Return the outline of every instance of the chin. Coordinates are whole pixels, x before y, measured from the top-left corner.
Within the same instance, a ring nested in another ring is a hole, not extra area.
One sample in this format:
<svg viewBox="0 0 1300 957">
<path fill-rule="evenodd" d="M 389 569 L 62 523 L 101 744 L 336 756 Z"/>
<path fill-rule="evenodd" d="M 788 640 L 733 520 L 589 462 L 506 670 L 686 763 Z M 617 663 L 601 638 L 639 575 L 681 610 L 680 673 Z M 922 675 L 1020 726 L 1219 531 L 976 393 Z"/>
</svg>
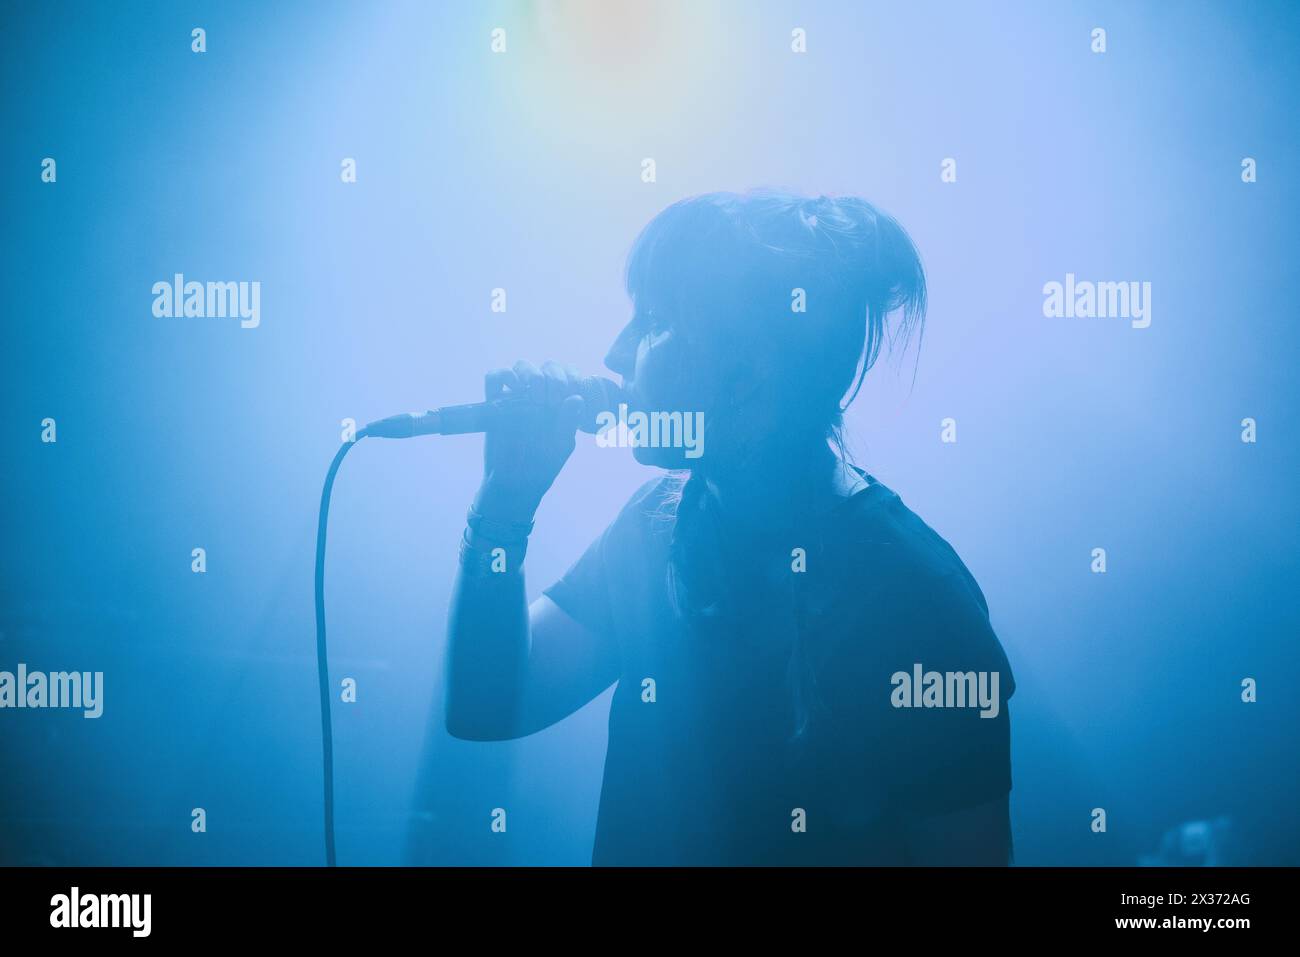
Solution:
<svg viewBox="0 0 1300 957">
<path fill-rule="evenodd" d="M 636 447 L 632 449 L 634 460 L 643 465 L 670 470 L 692 469 L 700 463 L 701 458 L 688 458 L 685 454 L 686 450 L 681 448 L 645 447 Z"/>
</svg>

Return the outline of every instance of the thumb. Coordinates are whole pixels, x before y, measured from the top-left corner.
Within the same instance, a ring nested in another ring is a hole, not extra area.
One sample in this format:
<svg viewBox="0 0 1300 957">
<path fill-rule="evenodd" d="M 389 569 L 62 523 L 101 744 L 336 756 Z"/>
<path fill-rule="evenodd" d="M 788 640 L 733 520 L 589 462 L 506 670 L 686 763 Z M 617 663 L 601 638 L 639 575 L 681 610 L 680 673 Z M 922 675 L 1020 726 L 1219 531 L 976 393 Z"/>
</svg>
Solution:
<svg viewBox="0 0 1300 957">
<path fill-rule="evenodd" d="M 564 400 L 560 408 L 558 418 L 558 427 L 561 433 L 566 436 L 570 435 L 578 429 L 582 421 L 585 402 L 581 395 L 571 395 Z"/>
</svg>

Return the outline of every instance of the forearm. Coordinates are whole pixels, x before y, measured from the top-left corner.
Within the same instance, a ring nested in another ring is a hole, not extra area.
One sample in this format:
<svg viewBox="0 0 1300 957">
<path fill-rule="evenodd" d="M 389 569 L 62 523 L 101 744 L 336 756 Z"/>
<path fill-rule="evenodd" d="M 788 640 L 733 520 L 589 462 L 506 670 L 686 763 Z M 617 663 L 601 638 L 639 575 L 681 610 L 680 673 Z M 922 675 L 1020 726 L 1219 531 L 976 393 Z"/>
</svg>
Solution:
<svg viewBox="0 0 1300 957">
<path fill-rule="evenodd" d="M 461 557 L 449 609 L 446 666 L 446 720 L 448 731 L 456 737 L 477 740 L 498 740 L 516 736 L 530 646 L 529 613 L 522 567 L 524 546 L 495 526 L 486 533 L 468 528 L 461 547 Z"/>
<path fill-rule="evenodd" d="M 534 514 L 574 447 L 574 434 L 584 410 L 577 376 L 553 363 L 545 363 L 541 371 L 521 360 L 513 369 L 496 369 L 485 378 L 485 397 L 489 402 L 508 396 L 530 400 L 487 432 L 484 441 L 484 477 L 470 511 L 467 534 L 462 543 L 461 560 L 449 610 L 446 664 L 446 724 L 451 735 L 467 739 L 498 740 L 525 734 L 523 718 L 531 652 L 530 614 L 526 598 L 522 565 Z"/>
</svg>

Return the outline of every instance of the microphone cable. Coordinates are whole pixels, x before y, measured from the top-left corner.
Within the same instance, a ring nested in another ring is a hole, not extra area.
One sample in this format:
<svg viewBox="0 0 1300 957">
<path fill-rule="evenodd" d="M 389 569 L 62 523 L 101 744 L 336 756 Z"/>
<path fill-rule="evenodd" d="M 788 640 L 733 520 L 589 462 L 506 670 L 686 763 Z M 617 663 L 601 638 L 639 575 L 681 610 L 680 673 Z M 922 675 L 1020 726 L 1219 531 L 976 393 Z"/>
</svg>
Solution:
<svg viewBox="0 0 1300 957">
<path fill-rule="evenodd" d="M 322 490 L 315 555 L 315 603 L 316 637 L 322 732 L 323 766 L 324 828 L 326 867 L 336 867 L 334 823 L 333 748 L 331 712 L 331 691 L 328 672 L 324 595 L 325 554 L 329 504 L 334 481 L 342 461 L 351 448 L 368 435 L 367 430 L 363 429 L 357 432 L 353 440 L 344 442 L 336 454 L 329 468 Z"/>
<path fill-rule="evenodd" d="M 456 434 L 484 431 L 495 403 L 488 402 L 446 407 L 419 414 L 401 414 L 370 422 L 356 433 L 352 440 L 344 442 L 331 462 L 322 489 L 315 555 L 315 610 L 317 659 L 322 731 L 324 831 L 326 866 L 336 867 L 332 720 L 331 715 L 331 690 L 328 671 L 324 592 L 325 561 L 328 515 L 333 484 L 342 462 L 351 448 L 366 437 L 401 439 L 428 434 Z M 620 394 L 618 386 L 610 381 L 593 377 L 580 381 L 581 393 L 585 402 L 610 404 Z M 593 431 L 585 426 L 577 426 L 584 431 Z"/>
</svg>

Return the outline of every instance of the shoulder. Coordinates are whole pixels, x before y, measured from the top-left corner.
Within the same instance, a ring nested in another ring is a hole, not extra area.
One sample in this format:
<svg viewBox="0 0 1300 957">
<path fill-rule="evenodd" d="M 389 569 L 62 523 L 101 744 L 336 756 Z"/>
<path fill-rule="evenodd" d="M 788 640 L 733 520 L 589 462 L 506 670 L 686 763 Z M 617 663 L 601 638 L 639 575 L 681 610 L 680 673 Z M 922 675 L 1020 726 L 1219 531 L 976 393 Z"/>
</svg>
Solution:
<svg viewBox="0 0 1300 957">
<path fill-rule="evenodd" d="M 624 512 L 644 513 L 652 515 L 661 508 L 671 504 L 679 494 L 686 478 L 681 473 L 667 472 L 645 481 L 634 491 L 623 508 Z"/>
<path fill-rule="evenodd" d="M 991 625 L 987 601 L 976 580 L 951 544 L 910 509 L 893 490 L 877 482 L 860 494 L 841 526 L 841 556 L 860 584 L 862 615 L 879 627 L 872 627 L 877 651 L 892 659 L 966 671 L 998 671 L 1004 674 L 1008 693 L 1014 686 L 1005 652 Z"/>
<path fill-rule="evenodd" d="M 610 561 L 626 560 L 643 563 L 649 549 L 656 544 L 665 547 L 671 538 L 676 503 L 680 495 L 681 481 L 674 473 L 665 473 L 643 482 L 629 497 L 605 527 L 590 549 Z"/>
<path fill-rule="evenodd" d="M 845 504 L 842 543 L 851 556 L 874 565 L 875 572 L 896 580 L 896 584 L 955 591 L 957 595 L 971 598 L 987 610 L 984 597 L 970 572 L 953 547 L 906 504 L 896 492 L 878 481 L 873 481 L 870 487 L 854 496 L 854 500 Z"/>
<path fill-rule="evenodd" d="M 633 492 L 610 524 L 610 531 L 635 532 L 639 534 L 655 530 L 662 526 L 671 527 L 684 479 L 677 473 L 665 473 L 644 482 Z"/>
</svg>

